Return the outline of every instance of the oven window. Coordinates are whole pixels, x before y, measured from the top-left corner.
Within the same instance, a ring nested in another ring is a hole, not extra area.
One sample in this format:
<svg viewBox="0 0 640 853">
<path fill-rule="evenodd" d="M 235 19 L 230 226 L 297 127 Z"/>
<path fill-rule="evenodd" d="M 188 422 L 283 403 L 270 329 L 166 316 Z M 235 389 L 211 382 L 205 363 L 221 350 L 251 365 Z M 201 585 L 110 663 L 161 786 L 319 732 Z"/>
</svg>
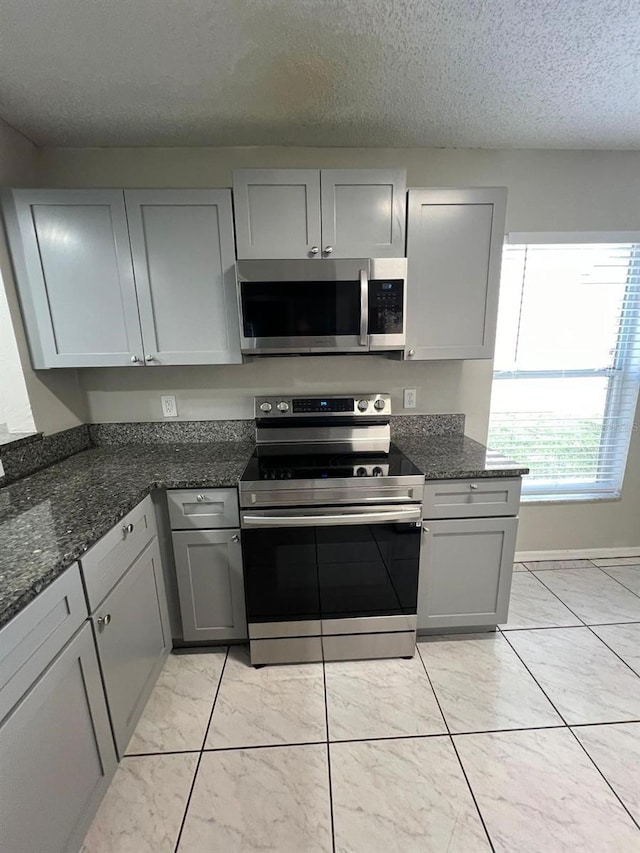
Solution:
<svg viewBox="0 0 640 853">
<path fill-rule="evenodd" d="M 304 336 L 339 336 L 358 335 L 360 328 L 360 284 L 356 281 L 334 282 L 241 282 L 241 293 L 244 337 L 249 338 L 297 337 Z"/>
<path fill-rule="evenodd" d="M 249 622 L 286 621 L 412 614 L 416 614 L 420 544 L 420 527 L 410 524 L 377 524 L 298 528 L 247 529 L 243 531 L 243 552 L 247 613 Z"/>
</svg>

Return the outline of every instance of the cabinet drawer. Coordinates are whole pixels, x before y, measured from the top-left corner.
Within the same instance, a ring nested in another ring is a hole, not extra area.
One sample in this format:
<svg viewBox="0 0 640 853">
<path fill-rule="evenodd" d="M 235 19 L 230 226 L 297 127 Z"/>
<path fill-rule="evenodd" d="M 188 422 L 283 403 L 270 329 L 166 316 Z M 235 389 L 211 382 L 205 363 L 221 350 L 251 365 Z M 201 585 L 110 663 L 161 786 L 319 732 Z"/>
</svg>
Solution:
<svg viewBox="0 0 640 853">
<path fill-rule="evenodd" d="M 486 517 L 491 516 L 514 516 L 518 514 L 521 484 L 521 478 L 506 479 L 500 478 L 480 478 L 476 480 L 457 480 L 425 482 L 423 513 L 424 519 Z"/>
<path fill-rule="evenodd" d="M 171 490 L 167 493 L 170 521 L 172 530 L 189 529 L 231 528 L 239 526 L 238 494 L 235 488 L 210 490 Z"/>
<path fill-rule="evenodd" d="M 57 579 L 0 631 L 0 719 L 1 721 L 44 670 L 81 625 L 88 615 L 78 564 L 74 564 Z"/>
<path fill-rule="evenodd" d="M 127 570 L 138 555 L 156 534 L 156 522 L 151 498 L 147 497 L 116 525 L 81 558 L 81 562 L 90 610 L 92 613 Z"/>
</svg>

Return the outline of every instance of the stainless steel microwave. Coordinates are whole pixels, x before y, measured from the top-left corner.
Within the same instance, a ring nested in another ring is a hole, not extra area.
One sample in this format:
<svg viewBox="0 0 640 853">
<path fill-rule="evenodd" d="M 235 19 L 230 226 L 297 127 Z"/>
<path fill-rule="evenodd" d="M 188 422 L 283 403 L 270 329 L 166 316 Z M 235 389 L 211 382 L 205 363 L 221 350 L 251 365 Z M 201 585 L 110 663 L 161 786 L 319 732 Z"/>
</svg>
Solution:
<svg viewBox="0 0 640 853">
<path fill-rule="evenodd" d="M 242 353 L 250 355 L 337 353 L 359 353 L 401 350 L 406 343 L 406 258 L 385 258 L 381 259 L 238 260 L 236 266 Z"/>
</svg>

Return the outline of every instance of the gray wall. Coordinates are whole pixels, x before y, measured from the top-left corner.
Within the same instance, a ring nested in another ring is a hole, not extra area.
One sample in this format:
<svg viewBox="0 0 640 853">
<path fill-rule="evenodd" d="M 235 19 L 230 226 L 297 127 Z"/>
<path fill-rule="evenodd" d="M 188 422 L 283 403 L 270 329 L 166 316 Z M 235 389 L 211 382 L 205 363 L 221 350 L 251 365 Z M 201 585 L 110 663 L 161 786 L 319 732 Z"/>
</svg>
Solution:
<svg viewBox="0 0 640 853">
<path fill-rule="evenodd" d="M 230 187 L 233 168 L 247 167 L 407 167 L 409 186 L 452 186 L 507 185 L 509 192 L 507 231 L 547 230 L 640 230 L 640 152 L 431 150 L 415 149 L 176 148 L 172 149 L 52 149 L 39 152 L 37 182 L 49 186 L 135 186 Z M 400 411 L 402 387 L 418 388 L 418 412 L 464 411 L 467 416 L 467 433 L 481 440 L 486 436 L 492 369 L 487 362 L 401 363 L 375 357 L 334 359 L 272 359 L 250 365 L 167 369 L 100 369 L 79 371 L 90 421 L 114 421 L 160 419 L 160 394 L 175 393 L 182 418 L 207 418 L 249 414 L 249 399 L 256 393 L 271 391 L 389 390 L 393 395 L 395 411 Z M 634 432 L 623 501 L 523 508 L 518 550 L 601 548 L 640 544 L 637 520 L 640 509 L 640 431 Z"/>
</svg>

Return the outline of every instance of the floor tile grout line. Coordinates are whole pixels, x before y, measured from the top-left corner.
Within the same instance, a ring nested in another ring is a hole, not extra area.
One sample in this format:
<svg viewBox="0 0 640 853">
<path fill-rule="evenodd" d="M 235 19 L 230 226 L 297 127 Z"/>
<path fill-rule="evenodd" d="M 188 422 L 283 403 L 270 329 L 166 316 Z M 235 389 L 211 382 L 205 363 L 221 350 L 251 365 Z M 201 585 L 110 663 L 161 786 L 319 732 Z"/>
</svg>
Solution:
<svg viewBox="0 0 640 853">
<path fill-rule="evenodd" d="M 594 759 L 582 743 L 571 727 L 568 727 L 572 735 L 593 765 L 604 781 L 630 818 L 635 826 L 640 830 L 640 825 L 617 792 L 607 778 Z"/>
<path fill-rule="evenodd" d="M 324 658 L 322 664 L 325 712 L 326 740 L 327 762 L 329 789 L 330 821 L 332 848 L 333 853 L 336 853 L 336 844 L 333 799 L 331 765 L 331 755 L 329 735 L 329 722 L 327 692 L 326 669 Z"/>
<path fill-rule="evenodd" d="M 420 649 L 421 648 L 416 640 L 416 650 L 420 659 L 424 671 L 432 690 L 436 702 L 446 728 L 446 734 L 457 758 L 460 768 L 475 806 L 477 813 L 486 835 L 492 853 L 495 853 L 495 849 L 487 828 L 484 818 L 481 812 L 474 792 L 468 778 L 452 736 L 449 724 L 444 713 L 439 700 Z"/>
<path fill-rule="evenodd" d="M 620 585 L 625 589 L 630 592 L 637 597 L 640 598 L 640 595 L 617 578 L 609 574 L 609 572 L 604 568 L 599 569 L 608 577 L 613 580 Z M 612 569 L 619 568 L 630 568 L 632 567 L 620 566 L 613 566 L 607 567 Z"/>
<path fill-rule="evenodd" d="M 160 750 L 153 752 L 143 752 L 125 753 L 123 760 L 127 758 L 144 757 L 149 757 L 159 755 L 181 755 L 198 754 L 202 751 L 199 749 L 186 749 L 182 750 Z"/>
<path fill-rule="evenodd" d="M 461 759 L 456 746 L 453 736 L 449 733 L 449 739 L 456 756 L 463 775 L 476 809 L 483 828 L 485 832 L 492 853 L 495 853 L 495 848 L 487 827 L 484 817 L 481 811 L 474 791 L 472 787 Z"/>
<path fill-rule="evenodd" d="M 420 659 L 424 671 L 430 686 L 438 708 L 446 728 L 446 733 L 450 735 L 451 734 L 449 725 L 436 692 L 434 685 L 429 674 L 417 640 L 416 641 L 416 650 Z"/>
<path fill-rule="evenodd" d="M 633 673 L 636 677 L 640 678 L 640 674 L 617 652 L 601 637 L 593 630 L 593 627 L 609 627 L 606 625 L 601 625 L 599 626 L 586 626 L 593 635 Z M 623 624 L 635 624 L 633 623 L 620 623 Z"/>
<path fill-rule="evenodd" d="M 508 638 L 508 634 L 502 634 L 503 637 L 522 664 L 540 690 L 547 699 L 555 711 L 563 722 L 565 726 L 569 725 L 562 713 L 561 713 L 537 679 L 526 663 L 512 644 Z M 548 629 L 551 630 L 558 630 L 556 629 Z"/>
<path fill-rule="evenodd" d="M 174 853 L 178 853 L 179 848 L 190 805 L 191 800 L 198 776 L 201 762 L 204 754 L 204 748 L 208 734 L 217 700 L 222 682 L 229 654 L 230 647 L 227 646 L 225 657 L 218 681 L 210 713 L 196 764 L 195 770 L 189 792 L 186 801 L 183 815 L 178 832 L 174 849 Z"/>
</svg>

